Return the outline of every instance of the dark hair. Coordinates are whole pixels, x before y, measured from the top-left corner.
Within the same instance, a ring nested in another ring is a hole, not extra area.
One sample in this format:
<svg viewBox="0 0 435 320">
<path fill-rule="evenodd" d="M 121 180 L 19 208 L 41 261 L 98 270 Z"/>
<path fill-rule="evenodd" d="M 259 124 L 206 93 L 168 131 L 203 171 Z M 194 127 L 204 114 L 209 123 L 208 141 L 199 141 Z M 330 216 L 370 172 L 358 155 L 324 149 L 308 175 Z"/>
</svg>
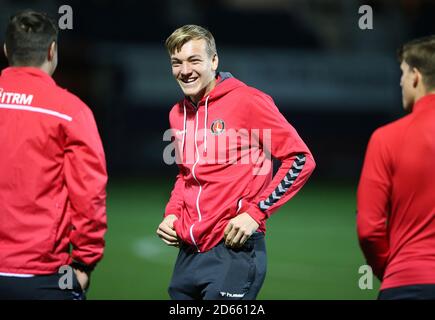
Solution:
<svg viewBox="0 0 435 320">
<path fill-rule="evenodd" d="M 402 63 L 403 61 L 408 64 L 412 68 L 416 68 L 422 74 L 423 78 L 423 82 L 427 90 L 431 90 L 435 89 L 435 35 L 425 37 L 416 39 L 409 42 L 405 44 L 399 49 L 398 54 L 399 62 Z"/>
<path fill-rule="evenodd" d="M 46 59 L 48 50 L 50 46 L 53 42 L 57 42 L 58 34 L 58 28 L 55 22 L 44 13 L 37 12 L 30 10 L 25 10 L 11 17 L 6 32 L 6 38 L 5 42 L 6 46 L 9 63 L 10 65 L 39 66 L 43 64 Z"/>
</svg>

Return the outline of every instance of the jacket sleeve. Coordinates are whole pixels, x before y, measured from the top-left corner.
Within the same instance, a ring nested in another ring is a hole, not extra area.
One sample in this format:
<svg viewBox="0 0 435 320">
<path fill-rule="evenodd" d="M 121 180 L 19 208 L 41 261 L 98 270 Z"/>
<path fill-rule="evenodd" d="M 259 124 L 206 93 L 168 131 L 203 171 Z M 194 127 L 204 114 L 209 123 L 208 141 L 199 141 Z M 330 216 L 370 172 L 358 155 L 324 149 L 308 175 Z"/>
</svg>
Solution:
<svg viewBox="0 0 435 320">
<path fill-rule="evenodd" d="M 386 264 L 389 254 L 389 244 L 387 236 L 387 217 L 389 210 L 389 201 L 391 189 L 391 169 L 385 145 L 383 147 L 378 130 L 372 136 L 368 145 L 357 192 L 357 230 L 360 246 L 368 263 L 372 268 L 376 276 L 382 280 Z"/>
<path fill-rule="evenodd" d="M 166 206 L 164 216 L 165 217 L 171 214 L 172 214 L 176 215 L 178 219 L 179 218 L 181 214 L 181 209 L 183 204 L 183 200 L 184 182 L 183 177 L 181 171 L 179 171 L 181 172 L 177 175 L 173 190 L 172 190 L 170 198 Z"/>
<path fill-rule="evenodd" d="M 106 193 L 107 175 L 104 151 L 93 115 L 89 108 L 84 105 L 66 129 L 66 140 L 64 174 L 69 197 L 69 208 L 71 219 L 72 229 L 70 233 L 70 241 L 72 245 L 72 259 L 76 262 L 87 266 L 92 269 L 102 257 L 105 244 L 104 236 L 107 229 L 106 206 Z"/>
<path fill-rule="evenodd" d="M 250 122 L 250 129 L 259 130 L 259 142 L 267 158 L 271 156 L 281 161 L 281 165 L 272 180 L 254 200 L 249 203 L 242 206 L 240 212 L 247 212 L 260 224 L 297 193 L 302 187 L 308 179 L 315 167 L 315 162 L 311 153 L 306 145 L 295 130 L 278 110 L 273 101 L 269 96 L 260 94 L 255 94 L 249 98 Z"/>
<path fill-rule="evenodd" d="M 173 141 L 175 149 L 176 163 L 178 164 L 179 172 L 176 178 L 172 192 L 169 200 L 165 208 L 164 217 L 172 214 L 176 215 L 178 219 L 181 215 L 181 211 L 183 204 L 183 199 L 184 189 L 185 183 L 183 177 L 183 173 L 181 161 L 180 154 L 184 150 L 181 150 L 181 145 L 179 141 L 177 143 L 176 138 L 175 130 L 176 131 L 174 123 L 175 121 L 175 114 L 178 108 L 178 103 L 171 110 L 169 117 L 169 123 L 172 133 Z"/>
</svg>

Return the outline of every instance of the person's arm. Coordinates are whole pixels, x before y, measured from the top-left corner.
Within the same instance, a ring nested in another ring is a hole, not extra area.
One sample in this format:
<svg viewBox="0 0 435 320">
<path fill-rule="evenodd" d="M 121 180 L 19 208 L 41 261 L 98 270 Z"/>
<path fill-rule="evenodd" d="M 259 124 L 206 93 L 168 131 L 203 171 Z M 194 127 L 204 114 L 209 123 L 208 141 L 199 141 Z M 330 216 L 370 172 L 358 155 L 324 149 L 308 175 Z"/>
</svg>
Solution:
<svg viewBox="0 0 435 320">
<path fill-rule="evenodd" d="M 75 115 L 65 130 L 65 151 L 64 174 L 65 183 L 68 191 L 69 205 L 69 211 L 71 218 L 71 224 L 70 241 L 72 245 L 72 251 L 73 267 L 89 274 L 102 258 L 105 245 L 104 235 L 107 229 L 106 206 L 106 191 L 107 177 L 105 157 L 103 148 L 96 124 L 91 110 L 83 105 L 81 110 Z"/>
<path fill-rule="evenodd" d="M 250 125 L 251 129 L 259 129 L 259 140 L 266 154 L 271 154 L 272 157 L 280 160 L 281 164 L 279 169 L 268 186 L 254 199 L 249 203 L 244 202 L 240 210 L 241 214 L 233 219 L 229 224 L 225 232 L 227 242 L 230 246 L 232 242 L 238 242 L 243 243 L 249 235 L 266 219 L 285 203 L 295 196 L 309 178 L 315 167 L 315 163 L 312 155 L 308 148 L 296 131 L 288 122 L 280 112 L 269 96 L 258 94 L 250 97 L 249 102 Z M 233 229 L 247 229 L 242 225 L 248 225 L 248 234 L 242 235 L 237 235 Z M 265 139 L 267 130 L 270 132 L 270 139 Z M 258 174 L 270 174 L 270 171 L 266 171 Z M 256 223 L 252 224 L 253 219 Z"/>
<path fill-rule="evenodd" d="M 389 255 L 389 243 L 387 235 L 387 217 L 390 210 L 389 203 L 391 188 L 391 167 L 388 154 L 386 147 L 382 143 L 381 136 L 377 130 L 372 136 L 368 145 L 357 193 L 357 230 L 360 246 L 368 263 L 377 277 L 382 280 Z"/>
<path fill-rule="evenodd" d="M 182 167 L 181 163 L 177 162 L 179 165 L 179 173 L 176 177 L 176 180 L 169 200 L 166 206 L 164 213 L 164 219 L 159 225 L 156 231 L 157 235 L 161 238 L 163 242 L 170 246 L 179 247 L 180 243 L 179 239 L 174 226 L 180 216 L 183 205 L 184 199 L 183 197 L 185 185 Z M 177 109 L 177 104 L 171 111 L 169 115 L 169 122 L 171 130 L 175 130 L 174 123 L 174 115 Z M 177 161 L 181 161 L 180 153 L 184 151 L 179 149 L 180 145 L 175 144 L 176 148 L 175 152 L 176 152 Z M 173 132 L 173 137 L 175 137 L 175 133 Z"/>
<path fill-rule="evenodd" d="M 180 169 L 180 173 L 176 176 L 176 180 L 174 184 L 173 190 L 171 191 L 171 195 L 169 200 L 166 206 L 164 214 L 164 217 L 167 217 L 169 215 L 174 215 L 178 218 L 179 217 L 181 212 L 181 208 L 183 204 L 183 200 L 184 184 L 183 176 Z"/>
<path fill-rule="evenodd" d="M 183 204 L 183 200 L 184 182 L 182 174 L 180 169 L 180 173 L 177 175 L 173 190 L 172 190 L 170 198 L 166 206 L 164 214 L 164 218 L 158 227 L 156 231 L 157 235 L 161 238 L 163 242 L 170 246 L 179 247 L 180 243 L 179 242 L 178 236 L 175 230 L 174 223 L 179 217 L 181 213 L 181 209 Z"/>
<path fill-rule="evenodd" d="M 270 153 L 272 157 L 281 161 L 281 165 L 269 185 L 252 201 L 246 207 L 242 207 L 241 211 L 245 209 L 258 223 L 267 218 L 285 203 L 295 196 L 309 178 L 315 167 L 315 163 L 312 155 L 308 148 L 296 131 L 287 121 L 277 108 L 270 97 L 266 96 L 254 96 L 251 104 L 252 128 L 263 130 L 270 130 L 271 134 L 271 141 L 264 141 L 265 134 L 260 134 L 260 144 L 262 144 L 265 151 Z"/>
<path fill-rule="evenodd" d="M 169 124 L 172 131 L 172 137 L 174 137 L 174 141 L 172 141 L 175 147 L 175 154 L 177 161 L 179 172 L 176 178 L 173 189 L 171 193 L 170 198 L 165 208 L 164 215 L 165 219 L 169 215 L 174 215 L 178 218 L 181 213 L 181 207 L 182 209 L 184 199 L 183 198 L 185 184 L 183 176 L 184 171 L 183 170 L 182 163 L 180 154 L 184 152 L 181 149 L 181 143 L 177 143 L 175 140 L 176 134 L 176 128 L 175 123 L 176 115 L 178 108 L 178 103 L 172 109 L 169 115 Z"/>
</svg>

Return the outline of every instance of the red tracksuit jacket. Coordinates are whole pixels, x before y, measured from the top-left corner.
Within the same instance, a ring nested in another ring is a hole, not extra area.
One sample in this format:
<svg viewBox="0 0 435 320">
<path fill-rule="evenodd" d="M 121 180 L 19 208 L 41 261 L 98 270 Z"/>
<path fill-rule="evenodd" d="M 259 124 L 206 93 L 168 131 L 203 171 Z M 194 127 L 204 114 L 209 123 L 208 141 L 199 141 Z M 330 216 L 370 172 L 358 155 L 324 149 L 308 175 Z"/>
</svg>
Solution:
<svg viewBox="0 0 435 320">
<path fill-rule="evenodd" d="M 104 152 L 92 113 L 88 107 L 74 95 L 58 87 L 50 76 L 37 68 L 27 67 L 11 67 L 2 71 L 0 79 L 0 272 L 19 274 L 48 274 L 58 272 L 59 266 L 71 263 L 71 259 L 92 266 L 100 260 L 103 254 L 106 225 L 105 189 L 107 180 Z"/>
<path fill-rule="evenodd" d="M 435 94 L 428 94 L 415 103 L 412 113 L 375 131 L 369 142 L 358 188 L 357 201 L 357 228 L 360 245 L 368 262 L 377 276 L 382 280 L 381 289 L 418 284 L 435 284 L 435 119 Z"/>
<path fill-rule="evenodd" d="M 296 131 L 286 120 L 278 110 L 269 96 L 235 79 L 228 73 L 220 73 L 216 87 L 195 106 L 187 98 L 179 102 L 172 108 L 169 118 L 176 144 L 176 150 L 180 172 L 176 179 L 175 185 L 165 211 L 165 215 L 174 214 L 179 218 L 173 223 L 178 236 L 185 242 L 196 247 L 197 251 L 201 252 L 209 250 L 222 240 L 227 223 L 239 213 L 247 212 L 260 224 L 259 231 L 265 232 L 265 221 L 269 216 L 298 192 L 307 180 L 314 169 L 315 163 L 309 150 Z M 281 161 L 281 166 L 272 180 L 273 170 L 269 155 Z"/>
</svg>

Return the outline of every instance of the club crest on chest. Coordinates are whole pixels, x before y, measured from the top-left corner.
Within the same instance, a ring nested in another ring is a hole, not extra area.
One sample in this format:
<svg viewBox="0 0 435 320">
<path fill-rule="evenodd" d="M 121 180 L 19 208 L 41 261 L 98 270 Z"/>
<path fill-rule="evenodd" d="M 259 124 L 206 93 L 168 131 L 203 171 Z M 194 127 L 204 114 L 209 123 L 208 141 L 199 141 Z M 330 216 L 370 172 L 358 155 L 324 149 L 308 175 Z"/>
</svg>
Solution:
<svg viewBox="0 0 435 320">
<path fill-rule="evenodd" d="M 218 135 L 222 134 L 225 130 L 225 123 L 223 120 L 219 119 L 218 119 L 212 122 L 210 129 L 212 134 L 214 135 Z"/>
</svg>

